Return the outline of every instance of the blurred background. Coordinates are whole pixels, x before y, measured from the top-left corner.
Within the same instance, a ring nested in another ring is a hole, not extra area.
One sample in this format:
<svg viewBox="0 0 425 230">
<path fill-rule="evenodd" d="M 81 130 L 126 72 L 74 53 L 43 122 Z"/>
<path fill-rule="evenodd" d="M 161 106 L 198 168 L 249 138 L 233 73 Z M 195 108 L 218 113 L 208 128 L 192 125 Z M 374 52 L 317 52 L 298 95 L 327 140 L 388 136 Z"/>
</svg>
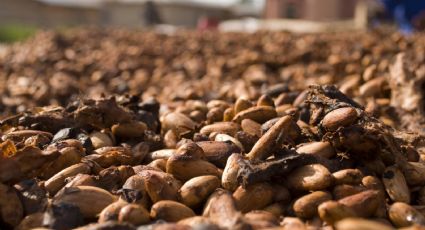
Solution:
<svg viewBox="0 0 425 230">
<path fill-rule="evenodd" d="M 287 84 L 300 92 L 309 84 L 339 84 L 350 97 L 360 93 L 388 96 L 385 83 L 391 61 L 399 52 L 406 52 L 412 54 L 409 62 L 414 70 L 425 63 L 425 37 L 416 32 L 424 28 L 425 0 L 150 0 L 0 0 L 0 96 L 0 114 L 14 114 L 36 106 L 53 105 L 65 106 L 82 98 L 99 98 L 103 95 L 116 94 L 140 95 L 144 98 L 154 97 L 162 102 L 192 99 L 201 99 L 207 101 L 212 99 L 245 97 L 255 99 L 269 86 L 278 82 Z M 362 76 L 380 76 L 369 84 L 370 77 Z M 365 89 L 357 91 L 351 89 L 365 85 Z"/>
<path fill-rule="evenodd" d="M 406 32 L 412 31 L 416 24 L 411 21 L 424 17 L 417 17 L 425 6 L 425 1 L 413 0 L 156 0 L 152 1 L 142 0 L 0 0 L 0 42 L 9 42 L 23 39 L 29 36 L 38 29 L 44 28 L 65 29 L 80 26 L 139 28 L 153 27 L 166 32 L 171 32 L 177 28 L 196 28 L 200 30 L 213 29 L 229 31 L 286 30 L 294 32 L 316 32 L 346 30 L 357 30 L 379 25 L 397 25 Z"/>
</svg>

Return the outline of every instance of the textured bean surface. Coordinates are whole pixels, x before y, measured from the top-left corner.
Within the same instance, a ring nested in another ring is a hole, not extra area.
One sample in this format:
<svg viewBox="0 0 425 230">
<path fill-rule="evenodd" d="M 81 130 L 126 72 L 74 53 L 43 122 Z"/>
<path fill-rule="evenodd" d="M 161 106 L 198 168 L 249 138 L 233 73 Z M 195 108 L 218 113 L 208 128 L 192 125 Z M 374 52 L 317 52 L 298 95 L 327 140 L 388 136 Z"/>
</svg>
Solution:
<svg viewBox="0 0 425 230">
<path fill-rule="evenodd" d="M 0 229 L 254 229 L 392 229 L 425 225 L 425 142 L 424 59 L 425 36 L 417 33 L 407 37 L 385 30 L 322 34 L 292 34 L 284 32 L 257 32 L 253 34 L 185 31 L 177 31 L 173 34 L 160 34 L 153 31 L 131 31 L 111 29 L 75 29 L 65 33 L 43 31 L 27 41 L 7 46 L 0 56 Z"/>
</svg>

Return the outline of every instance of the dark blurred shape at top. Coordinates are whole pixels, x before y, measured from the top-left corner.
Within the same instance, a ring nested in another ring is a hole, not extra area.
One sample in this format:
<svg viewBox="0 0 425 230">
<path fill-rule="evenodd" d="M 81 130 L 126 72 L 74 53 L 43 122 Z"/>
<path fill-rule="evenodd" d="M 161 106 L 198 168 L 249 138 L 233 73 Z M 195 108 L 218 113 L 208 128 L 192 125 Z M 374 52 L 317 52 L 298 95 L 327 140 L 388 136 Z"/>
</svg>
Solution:
<svg viewBox="0 0 425 230">
<path fill-rule="evenodd" d="M 161 23 L 161 19 L 155 3 L 151 1 L 147 1 L 144 13 L 145 21 L 148 26 L 152 26 Z"/>
</svg>

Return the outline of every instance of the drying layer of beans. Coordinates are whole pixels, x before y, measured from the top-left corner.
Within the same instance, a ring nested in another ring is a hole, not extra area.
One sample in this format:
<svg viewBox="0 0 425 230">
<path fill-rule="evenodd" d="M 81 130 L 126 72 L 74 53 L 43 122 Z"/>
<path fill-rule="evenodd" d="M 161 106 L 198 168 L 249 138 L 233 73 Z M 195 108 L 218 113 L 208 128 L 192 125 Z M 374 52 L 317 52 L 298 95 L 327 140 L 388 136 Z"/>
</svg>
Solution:
<svg viewBox="0 0 425 230">
<path fill-rule="evenodd" d="M 169 35 L 150 31 L 98 30 L 82 29 L 66 33 L 42 32 L 26 42 L 12 45 L 0 51 L 0 110 L 0 229 L 77 229 L 82 230 L 219 229 L 421 229 L 425 224 L 425 92 L 425 36 L 419 34 L 408 37 L 386 31 L 332 34 L 298 35 L 281 32 L 260 32 L 252 34 L 182 31 Z"/>
</svg>

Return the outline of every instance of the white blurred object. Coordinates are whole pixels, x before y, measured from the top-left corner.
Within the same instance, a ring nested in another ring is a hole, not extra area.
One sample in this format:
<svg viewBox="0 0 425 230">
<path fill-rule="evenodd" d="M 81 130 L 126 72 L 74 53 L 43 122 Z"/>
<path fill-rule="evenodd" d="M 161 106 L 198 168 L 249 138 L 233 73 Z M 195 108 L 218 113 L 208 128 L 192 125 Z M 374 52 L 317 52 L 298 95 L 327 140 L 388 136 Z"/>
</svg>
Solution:
<svg viewBox="0 0 425 230">
<path fill-rule="evenodd" d="M 254 32 L 259 30 L 288 31 L 296 33 L 312 33 L 329 32 L 344 31 L 363 30 L 367 28 L 371 5 L 375 1 L 369 0 L 357 0 L 355 5 L 354 14 L 351 18 L 328 20 L 299 19 L 277 18 L 260 20 L 252 18 L 248 18 L 237 20 L 233 20 L 223 21 L 219 26 L 219 30 L 225 32 Z M 307 13 L 314 10 L 313 4 L 310 8 L 306 9 Z M 313 18 L 320 17 L 311 13 L 309 17 Z M 330 16 L 333 11 L 331 11 Z"/>
<path fill-rule="evenodd" d="M 295 33 L 314 33 L 327 32 L 348 31 L 364 29 L 363 25 L 361 28 L 357 27 L 354 19 L 350 20 L 337 21 L 327 22 L 320 22 L 307 20 L 291 19 L 275 19 L 259 20 L 255 20 L 255 23 L 249 20 L 231 20 L 222 22 L 219 26 L 219 30 L 223 32 L 246 32 L 251 33 L 259 30 L 282 31 L 287 31 Z"/>
<path fill-rule="evenodd" d="M 366 0 L 359 0 L 356 5 L 355 10 L 354 21 L 355 27 L 359 29 L 363 29 L 367 27 L 368 23 L 368 14 L 369 16 L 368 8 L 368 4 Z"/>
<path fill-rule="evenodd" d="M 154 27 L 155 32 L 162 34 L 171 35 L 175 34 L 178 29 L 178 27 L 172 25 L 166 24 L 159 24 Z"/>
<path fill-rule="evenodd" d="M 234 20 L 230 20 L 224 21 L 220 23 L 218 29 L 223 32 L 254 32 L 258 30 L 262 27 L 261 22 L 263 20 L 259 20 L 255 18 L 244 18 L 246 19 Z"/>
</svg>

